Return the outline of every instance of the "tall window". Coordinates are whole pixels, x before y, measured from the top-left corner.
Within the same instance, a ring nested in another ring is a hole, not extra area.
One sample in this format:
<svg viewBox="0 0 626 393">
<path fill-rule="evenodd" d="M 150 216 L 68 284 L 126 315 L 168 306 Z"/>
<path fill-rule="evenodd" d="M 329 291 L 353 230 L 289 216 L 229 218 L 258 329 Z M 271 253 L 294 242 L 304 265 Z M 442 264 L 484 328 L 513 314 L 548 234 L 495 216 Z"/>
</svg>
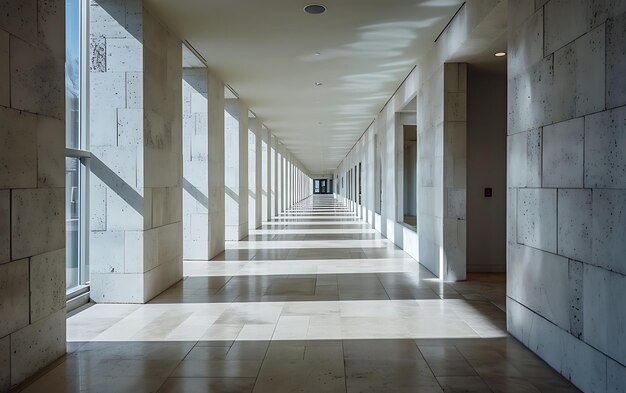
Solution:
<svg viewBox="0 0 626 393">
<path fill-rule="evenodd" d="M 66 96 L 66 235 L 66 288 L 69 292 L 88 283 L 88 269 L 86 247 L 86 187 L 88 179 L 89 155 L 87 148 L 84 102 L 85 93 L 85 55 L 84 44 L 85 30 L 83 0 L 66 0 L 66 51 L 65 74 Z"/>
</svg>

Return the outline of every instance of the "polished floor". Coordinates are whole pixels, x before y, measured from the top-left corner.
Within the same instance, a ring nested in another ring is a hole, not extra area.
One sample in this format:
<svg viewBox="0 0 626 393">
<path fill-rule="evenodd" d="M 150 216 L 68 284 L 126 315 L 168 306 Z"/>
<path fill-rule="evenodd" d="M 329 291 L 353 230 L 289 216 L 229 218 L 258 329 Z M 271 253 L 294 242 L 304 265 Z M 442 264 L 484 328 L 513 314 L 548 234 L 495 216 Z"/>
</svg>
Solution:
<svg viewBox="0 0 626 393">
<path fill-rule="evenodd" d="M 68 355 L 23 391 L 28 392 L 356 392 L 570 392 L 578 390 L 506 333 L 504 274 L 476 274 L 459 283 L 443 283 L 337 202 L 332 196 L 314 196 L 253 232 L 246 241 L 227 244 L 227 250 L 213 261 L 185 261 L 185 279 L 144 305 L 93 305 L 67 319 Z"/>
</svg>

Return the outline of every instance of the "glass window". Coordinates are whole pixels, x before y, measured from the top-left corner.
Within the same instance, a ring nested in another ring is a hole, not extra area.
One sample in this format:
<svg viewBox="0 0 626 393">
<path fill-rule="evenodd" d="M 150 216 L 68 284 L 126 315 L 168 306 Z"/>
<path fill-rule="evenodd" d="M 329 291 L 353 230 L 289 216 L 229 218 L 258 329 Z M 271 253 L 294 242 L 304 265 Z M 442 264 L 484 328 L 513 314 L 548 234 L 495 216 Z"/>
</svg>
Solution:
<svg viewBox="0 0 626 393">
<path fill-rule="evenodd" d="M 84 103 L 82 99 L 85 83 L 85 64 L 84 47 L 86 32 L 84 28 L 84 10 L 82 6 L 84 2 L 80 0 L 66 0 L 66 51 L 65 74 L 66 110 L 66 262 L 66 288 L 69 292 L 89 281 L 86 247 L 87 238 L 86 233 L 87 224 L 85 220 L 86 214 L 86 185 L 88 180 L 89 154 L 87 150 L 86 132 L 84 125 Z"/>
<path fill-rule="evenodd" d="M 81 164 L 79 159 L 74 157 L 66 157 L 66 240 L 66 264 L 67 269 L 66 280 L 67 288 L 77 287 L 80 283 L 80 272 L 79 268 L 80 254 L 81 249 L 80 244 L 80 209 L 81 187 Z"/>
<path fill-rule="evenodd" d="M 66 0 L 66 62 L 65 66 L 66 80 L 66 147 L 76 149 L 80 148 L 80 101 L 81 79 L 80 61 L 81 49 L 81 12 L 80 0 Z"/>
</svg>

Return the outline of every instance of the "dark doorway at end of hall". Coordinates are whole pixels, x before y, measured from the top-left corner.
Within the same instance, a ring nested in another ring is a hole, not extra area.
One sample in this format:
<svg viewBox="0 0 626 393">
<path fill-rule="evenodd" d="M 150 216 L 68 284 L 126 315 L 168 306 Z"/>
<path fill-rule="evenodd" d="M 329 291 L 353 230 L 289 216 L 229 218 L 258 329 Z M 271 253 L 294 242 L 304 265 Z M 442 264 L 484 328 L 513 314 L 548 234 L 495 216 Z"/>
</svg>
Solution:
<svg viewBox="0 0 626 393">
<path fill-rule="evenodd" d="M 333 180 L 331 179 L 314 179 L 314 194 L 332 194 L 333 192 Z"/>
</svg>

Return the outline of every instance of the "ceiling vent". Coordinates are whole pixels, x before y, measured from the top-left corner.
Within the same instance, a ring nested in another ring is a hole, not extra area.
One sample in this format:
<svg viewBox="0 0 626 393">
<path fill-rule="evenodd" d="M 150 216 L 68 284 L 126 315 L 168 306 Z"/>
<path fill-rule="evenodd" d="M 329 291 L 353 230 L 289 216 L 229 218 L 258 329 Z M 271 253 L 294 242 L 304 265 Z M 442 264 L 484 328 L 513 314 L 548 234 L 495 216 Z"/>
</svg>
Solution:
<svg viewBox="0 0 626 393">
<path fill-rule="evenodd" d="M 311 4 L 304 7 L 304 11 L 307 13 L 315 15 L 324 13 L 326 10 L 326 6 L 319 4 Z"/>
</svg>

